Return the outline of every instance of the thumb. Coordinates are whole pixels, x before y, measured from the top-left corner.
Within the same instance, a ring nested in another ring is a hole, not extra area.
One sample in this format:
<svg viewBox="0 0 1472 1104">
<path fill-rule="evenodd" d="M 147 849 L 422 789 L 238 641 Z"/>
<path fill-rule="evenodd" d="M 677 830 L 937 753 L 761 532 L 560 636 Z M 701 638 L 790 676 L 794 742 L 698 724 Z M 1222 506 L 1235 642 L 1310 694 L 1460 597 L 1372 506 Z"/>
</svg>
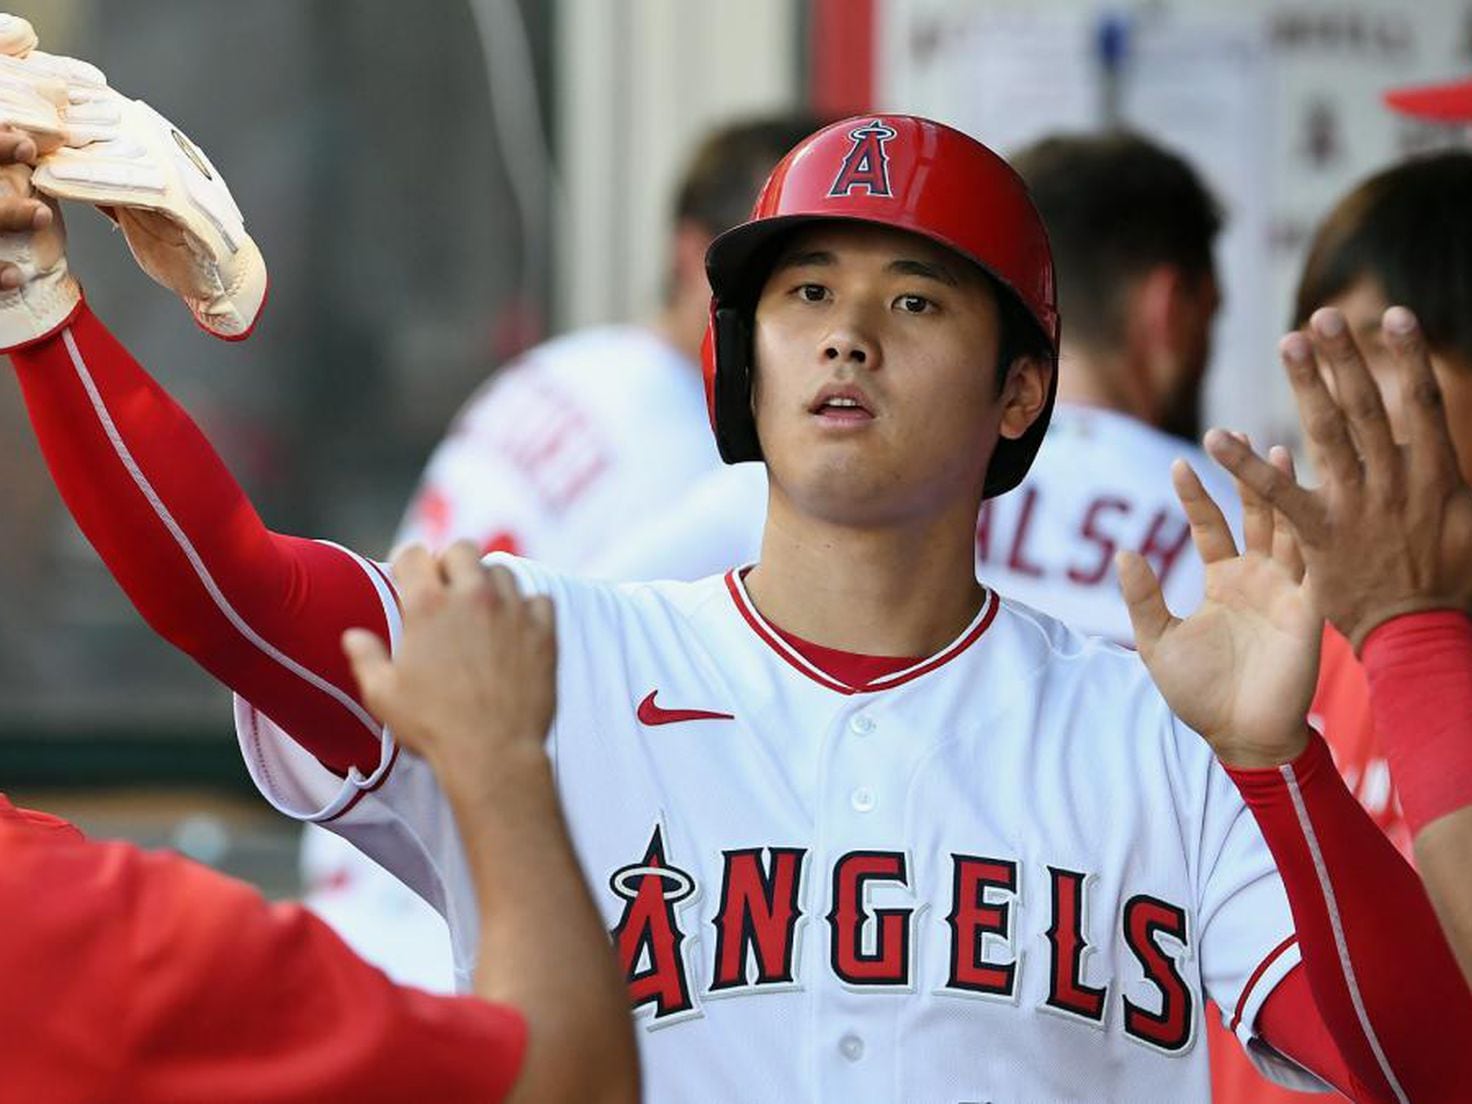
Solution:
<svg viewBox="0 0 1472 1104">
<path fill-rule="evenodd" d="M 1116 555 L 1115 563 L 1121 591 L 1127 607 L 1138 650 L 1144 657 L 1176 622 L 1167 606 L 1157 578 L 1153 570 L 1139 554 L 1122 550 Z"/>
<path fill-rule="evenodd" d="M 387 648 L 381 638 L 372 631 L 362 628 L 349 628 L 343 634 L 341 640 L 343 650 L 349 661 L 363 701 L 377 714 L 377 703 L 382 699 L 394 677 L 394 670 Z"/>
</svg>

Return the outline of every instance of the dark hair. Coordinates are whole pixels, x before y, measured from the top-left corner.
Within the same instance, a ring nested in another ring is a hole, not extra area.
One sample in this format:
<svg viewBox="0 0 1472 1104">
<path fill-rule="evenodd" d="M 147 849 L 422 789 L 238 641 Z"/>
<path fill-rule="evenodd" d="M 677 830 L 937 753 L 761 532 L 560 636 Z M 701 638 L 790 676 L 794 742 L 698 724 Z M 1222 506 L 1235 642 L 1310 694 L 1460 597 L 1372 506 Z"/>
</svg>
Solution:
<svg viewBox="0 0 1472 1104">
<path fill-rule="evenodd" d="M 796 145 L 823 125 L 823 119 L 803 113 L 784 115 L 732 122 L 708 134 L 690 157 L 676 194 L 673 213 L 676 220 L 692 220 L 716 235 L 746 220 L 765 180 L 780 159 Z"/>
<path fill-rule="evenodd" d="M 1129 280 L 1160 264 L 1172 264 L 1193 278 L 1213 273 L 1212 247 L 1224 221 L 1219 204 L 1187 161 L 1140 136 L 1122 131 L 1099 135 L 1065 134 L 1046 137 L 1008 159 L 1027 184 L 1047 228 L 1057 272 L 1059 308 L 1071 338 L 1094 348 L 1111 346 L 1122 340 L 1124 294 Z"/>
<path fill-rule="evenodd" d="M 1456 151 L 1409 160 L 1368 178 L 1342 199 L 1317 229 L 1297 290 L 1293 326 L 1301 326 L 1314 311 L 1367 276 L 1377 281 L 1389 303 L 1407 306 L 1416 312 L 1429 347 L 1472 360 L 1472 153 Z"/>
</svg>

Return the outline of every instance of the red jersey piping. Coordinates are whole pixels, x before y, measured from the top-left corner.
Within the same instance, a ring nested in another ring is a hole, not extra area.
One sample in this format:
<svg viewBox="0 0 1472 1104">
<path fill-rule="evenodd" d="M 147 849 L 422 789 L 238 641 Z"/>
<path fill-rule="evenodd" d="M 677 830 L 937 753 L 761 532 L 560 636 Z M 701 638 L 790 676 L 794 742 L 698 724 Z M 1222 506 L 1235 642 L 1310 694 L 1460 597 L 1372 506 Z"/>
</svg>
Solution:
<svg viewBox="0 0 1472 1104">
<path fill-rule="evenodd" d="M 888 675 L 881 676 L 861 685 L 851 685 L 841 681 L 811 663 L 781 638 L 756 609 L 746 592 L 738 570 L 726 572 L 725 583 L 736 607 L 754 633 L 786 662 L 804 675 L 828 689 L 847 695 L 885 690 L 901 685 L 939 668 L 962 653 L 984 634 L 994 620 L 1000 605 L 997 595 L 989 588 L 985 588 L 982 606 L 969 626 L 953 641 L 942 650 L 912 666 Z"/>
</svg>

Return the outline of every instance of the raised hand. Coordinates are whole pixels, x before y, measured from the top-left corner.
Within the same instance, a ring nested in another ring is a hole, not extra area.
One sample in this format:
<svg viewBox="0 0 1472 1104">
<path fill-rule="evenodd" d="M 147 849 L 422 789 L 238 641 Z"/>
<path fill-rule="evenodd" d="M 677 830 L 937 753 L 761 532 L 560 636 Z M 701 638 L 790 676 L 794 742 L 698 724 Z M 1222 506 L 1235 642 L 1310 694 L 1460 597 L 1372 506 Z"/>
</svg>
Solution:
<svg viewBox="0 0 1472 1104">
<path fill-rule="evenodd" d="M 437 559 L 421 546 L 412 546 L 394 558 L 393 570 L 403 601 L 403 633 L 391 658 L 381 638 L 364 629 L 349 630 L 342 639 L 367 707 L 392 730 L 399 743 L 429 760 L 449 795 L 478 799 L 488 787 L 530 765 L 545 764 L 543 745 L 555 705 L 555 642 L 551 601 L 545 597 L 524 598 L 506 567 L 484 567 L 471 543 L 458 542 Z"/>
<path fill-rule="evenodd" d="M 1311 491 L 1256 455 L 1244 442 L 1218 430 L 1208 433 L 1205 444 L 1213 457 L 1288 520 L 1301 550 L 1317 607 L 1358 649 L 1372 628 L 1399 614 L 1427 609 L 1472 607 L 1472 490 L 1461 479 L 1441 396 L 1418 323 L 1410 310 L 1392 306 L 1382 318 L 1381 335 L 1395 362 L 1406 418 L 1405 446 L 1395 444 L 1382 398 L 1340 313 L 1326 308 L 1313 314 L 1308 334 L 1287 335 L 1279 346 L 1322 486 Z M 1332 374 L 1334 393 L 1326 386 L 1321 368 Z"/>
<path fill-rule="evenodd" d="M 1156 575 L 1143 558 L 1131 551 L 1119 554 L 1117 568 L 1140 655 L 1174 713 L 1209 742 L 1222 761 L 1236 767 L 1272 767 L 1296 758 L 1306 744 L 1305 720 L 1317 677 L 1322 620 L 1313 606 L 1291 542 L 1275 535 L 1273 511 L 1249 485 L 1239 484 L 1244 516 L 1244 550 L 1239 553 L 1224 516 L 1188 465 L 1179 459 L 1171 469 L 1174 486 L 1191 526 L 1193 542 L 1205 566 L 1205 594 L 1199 609 L 1183 621 L 1168 610 Z"/>
</svg>

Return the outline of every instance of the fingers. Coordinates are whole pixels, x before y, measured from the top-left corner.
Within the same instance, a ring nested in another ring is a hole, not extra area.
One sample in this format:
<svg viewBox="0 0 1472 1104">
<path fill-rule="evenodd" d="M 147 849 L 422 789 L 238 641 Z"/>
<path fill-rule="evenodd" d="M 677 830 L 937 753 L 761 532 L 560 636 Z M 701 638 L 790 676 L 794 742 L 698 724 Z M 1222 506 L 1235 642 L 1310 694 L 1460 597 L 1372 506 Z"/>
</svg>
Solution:
<svg viewBox="0 0 1472 1104">
<path fill-rule="evenodd" d="M 342 634 L 341 645 L 349 661 L 363 701 L 376 713 L 378 706 L 384 699 L 395 675 L 387 647 L 373 631 L 361 628 L 351 628 Z"/>
<path fill-rule="evenodd" d="M 1274 509 L 1274 529 L 1272 543 L 1272 558 L 1286 569 L 1295 582 L 1302 582 L 1306 570 L 1301 548 L 1291 525 L 1283 512 Z M 1274 446 L 1269 453 L 1269 462 L 1275 470 L 1296 486 L 1296 471 L 1291 451 L 1282 446 Z"/>
<path fill-rule="evenodd" d="M 486 572 L 477 549 L 469 540 L 458 540 L 441 554 L 439 561 L 439 571 L 452 590 L 461 591 L 474 591 L 486 586 Z"/>
<path fill-rule="evenodd" d="M 1207 492 L 1194 472 L 1186 462 L 1178 459 L 1172 464 L 1171 473 L 1175 490 L 1190 524 L 1193 542 L 1203 563 L 1208 564 L 1235 556 L 1237 552 L 1235 542 L 1223 513 Z"/>
<path fill-rule="evenodd" d="M 1342 313 L 1332 308 L 1321 308 L 1310 317 L 1310 329 L 1314 346 L 1321 360 L 1328 364 L 1333 376 L 1339 404 L 1364 464 L 1365 477 L 1374 483 L 1392 480 L 1399 474 L 1399 457 L 1379 389 L 1367 367 Z"/>
<path fill-rule="evenodd" d="M 391 565 L 393 577 L 406 609 L 418 608 L 433 600 L 443 587 L 435 559 L 423 544 L 411 544 L 401 549 L 394 555 Z"/>
<path fill-rule="evenodd" d="M 45 228 L 53 222 L 54 217 L 50 208 L 41 200 L 12 197 L 0 198 L 0 232 L 13 233 L 24 233 Z"/>
<path fill-rule="evenodd" d="M 1442 394 L 1430 362 L 1423 335 L 1415 315 L 1405 307 L 1390 307 L 1382 317 L 1382 334 L 1396 366 L 1405 418 L 1406 439 L 1410 447 L 1410 462 L 1413 481 L 1417 483 L 1429 479 L 1440 485 L 1455 476 L 1459 469 L 1448 425 Z"/>
<path fill-rule="evenodd" d="M 1303 532 L 1317 532 L 1322 519 L 1322 507 L 1313 494 L 1301 487 L 1291 475 L 1292 461 L 1286 450 L 1277 450 L 1285 454 L 1287 468 L 1266 462 L 1241 440 L 1220 429 L 1212 429 L 1205 436 L 1203 443 L 1212 458 L 1242 484 L 1247 485 L 1259 497 L 1269 503 L 1293 526 Z"/>
<path fill-rule="evenodd" d="M 33 138 L 26 132 L 12 126 L 0 124 L 0 163 L 7 164 L 21 163 L 34 165 L 39 152 Z"/>
<path fill-rule="evenodd" d="M 1305 335 L 1295 332 L 1285 336 L 1278 347 L 1299 411 L 1300 419 L 1315 466 L 1326 477 L 1341 485 L 1351 487 L 1358 485 L 1362 478 L 1360 462 L 1342 413 L 1321 378 L 1311 342 Z"/>
<path fill-rule="evenodd" d="M 1168 609 L 1156 575 L 1144 558 L 1134 552 L 1122 551 L 1114 558 L 1122 596 L 1126 602 L 1138 652 L 1147 657 L 1162 636 L 1176 621 Z"/>
<path fill-rule="evenodd" d="M 1244 551 L 1264 555 L 1271 555 L 1276 512 L 1268 501 L 1249 484 L 1233 477 L 1242 509 L 1244 546 Z M 1250 451 L 1252 447 L 1250 438 L 1245 434 L 1232 432 L 1231 436 Z"/>
</svg>

